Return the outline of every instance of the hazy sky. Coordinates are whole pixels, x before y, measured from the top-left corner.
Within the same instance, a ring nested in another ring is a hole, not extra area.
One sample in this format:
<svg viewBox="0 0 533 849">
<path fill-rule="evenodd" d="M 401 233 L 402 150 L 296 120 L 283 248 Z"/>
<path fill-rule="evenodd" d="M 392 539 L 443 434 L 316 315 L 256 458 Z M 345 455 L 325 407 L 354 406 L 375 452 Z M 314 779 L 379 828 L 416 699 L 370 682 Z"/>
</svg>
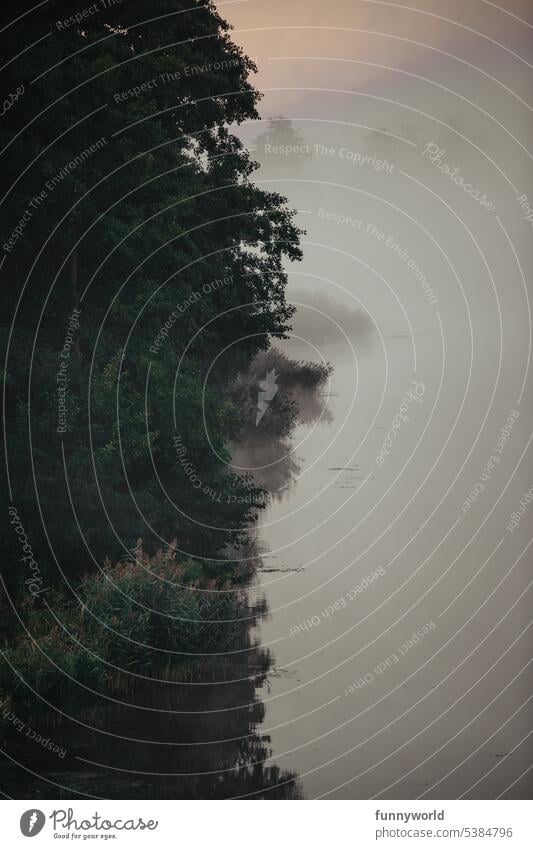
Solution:
<svg viewBox="0 0 533 849">
<path fill-rule="evenodd" d="M 467 63 L 480 68 L 508 84 L 520 95 L 527 98 L 528 72 L 533 56 L 532 38 L 533 10 L 529 0 L 507 3 L 505 12 L 486 0 L 451 2 L 428 0 L 415 6 L 379 0 L 338 0 L 328 3 L 317 0 L 272 0 L 268 4 L 255 0 L 243 0 L 235 3 L 219 4 L 220 11 L 235 27 L 234 38 L 252 55 L 259 57 L 258 85 L 263 91 L 273 87 L 346 87 L 375 92 L 394 89 L 399 94 L 409 86 L 407 76 L 374 66 L 380 65 L 436 79 L 442 75 L 459 83 L 483 87 L 483 75 L 469 70 Z M 324 103 L 320 96 L 302 91 L 281 98 L 280 103 Z M 265 105 L 275 110 L 278 96 L 271 91 L 265 98 Z M 532 23 L 528 26 L 520 21 L 529 18 Z M 360 64 L 338 61 L 356 59 Z M 525 60 L 520 62 L 513 54 Z"/>
</svg>

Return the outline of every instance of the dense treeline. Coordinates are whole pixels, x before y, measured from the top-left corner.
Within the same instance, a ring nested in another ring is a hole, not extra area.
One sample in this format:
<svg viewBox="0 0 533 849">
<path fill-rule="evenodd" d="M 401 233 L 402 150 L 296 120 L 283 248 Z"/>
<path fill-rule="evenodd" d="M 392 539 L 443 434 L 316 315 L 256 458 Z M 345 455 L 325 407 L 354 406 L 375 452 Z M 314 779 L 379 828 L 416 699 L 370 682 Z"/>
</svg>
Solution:
<svg viewBox="0 0 533 849">
<path fill-rule="evenodd" d="M 257 117 L 258 94 L 249 78 L 255 66 L 229 38 L 228 27 L 210 2 L 162 0 L 150 11 L 144 2 L 99 3 L 80 11 L 64 0 L 53 0 L 24 15 L 31 4 L 7 4 L 2 11 L 1 50 L 10 60 L 2 72 L 4 114 L 0 122 L 3 282 L 0 292 L 6 387 L 6 452 L 10 485 L 4 492 L 5 501 L 14 505 L 42 568 L 53 582 L 58 570 L 84 572 L 108 556 L 121 557 L 139 535 L 154 550 L 173 537 L 184 554 L 216 557 L 228 542 L 237 540 L 261 499 L 250 480 L 226 474 L 227 442 L 243 429 L 239 411 L 226 392 L 227 385 L 270 340 L 286 330 L 292 311 L 285 301 L 283 259 L 299 259 L 298 232 L 281 196 L 258 188 L 249 178 L 254 166 L 230 126 Z M 3 547 L 12 566 L 5 573 L 13 591 L 22 572 L 19 543 L 8 524 Z M 201 486 L 193 486 L 176 451 L 176 435 Z"/>
<path fill-rule="evenodd" d="M 2 601 L 0 607 L 0 732 L 2 748 L 11 753 L 5 779 L 11 795 L 46 795 L 224 797 L 249 793 L 284 798 L 298 794 L 295 776 L 271 765 L 269 738 L 256 731 L 265 711 L 256 691 L 265 683 L 272 659 L 258 644 L 253 627 L 266 610 L 262 600 L 251 601 L 247 587 L 254 568 L 238 548 L 267 494 L 249 477 L 229 472 L 230 445 L 241 437 L 253 415 L 261 377 L 256 358 L 287 330 L 293 312 L 286 302 L 284 262 L 300 258 L 299 232 L 282 196 L 261 189 L 250 179 L 255 166 L 231 128 L 257 117 L 259 94 L 249 81 L 255 66 L 229 38 L 229 28 L 208 0 L 160 0 L 154 7 L 141 0 L 100 0 L 77 9 L 65 0 L 6 3 L 0 12 L 1 81 L 0 152 L 1 229 L 0 344 L 4 360 L 6 485 L 2 491 Z M 95 762 L 121 760 L 145 778 L 141 781 L 85 767 L 83 755 Z M 278 397 L 272 413 L 287 424 L 293 409 Z M 170 779 L 161 777 L 161 751 L 165 751 Z M 65 773 L 55 781 L 58 766 L 56 749 Z"/>
</svg>

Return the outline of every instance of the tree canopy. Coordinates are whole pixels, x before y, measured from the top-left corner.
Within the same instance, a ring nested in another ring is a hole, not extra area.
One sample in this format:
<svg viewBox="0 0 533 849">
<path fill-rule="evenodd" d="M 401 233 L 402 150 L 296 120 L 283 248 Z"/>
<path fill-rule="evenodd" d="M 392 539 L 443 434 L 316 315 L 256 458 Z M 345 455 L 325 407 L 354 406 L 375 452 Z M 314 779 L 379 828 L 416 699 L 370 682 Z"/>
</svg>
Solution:
<svg viewBox="0 0 533 849">
<path fill-rule="evenodd" d="M 249 479 L 227 474 L 228 442 L 242 426 L 226 387 L 255 354 L 287 330 L 292 312 L 285 299 L 285 261 L 300 259 L 299 232 L 283 197 L 259 187 L 251 178 L 255 165 L 234 132 L 237 124 L 258 119 L 259 94 L 250 81 L 255 65 L 230 38 L 229 27 L 210 2 L 160 0 L 151 13 L 140 0 L 102 0 L 78 10 L 62 0 L 36 5 L 7 3 L 1 13 L 3 55 L 9 58 L 2 72 L 3 115 L 0 124 L 2 231 L 1 339 L 5 365 L 5 431 L 8 480 L 4 498 L 16 507 L 29 538 L 54 568 L 81 570 L 105 557 L 121 555 L 139 536 L 154 547 L 174 539 L 186 554 L 214 559 L 228 542 L 235 541 L 262 499 Z M 5 546 L 18 558 L 17 541 L 8 527 Z"/>
</svg>

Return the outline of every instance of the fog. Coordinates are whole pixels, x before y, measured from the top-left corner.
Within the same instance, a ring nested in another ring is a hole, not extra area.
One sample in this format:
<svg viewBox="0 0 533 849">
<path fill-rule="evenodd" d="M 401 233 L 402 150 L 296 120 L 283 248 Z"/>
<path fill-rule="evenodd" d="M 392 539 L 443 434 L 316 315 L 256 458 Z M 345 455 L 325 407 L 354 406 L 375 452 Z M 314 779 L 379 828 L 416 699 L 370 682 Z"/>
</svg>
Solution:
<svg viewBox="0 0 533 849">
<path fill-rule="evenodd" d="M 247 3 L 231 11 L 235 38 L 258 60 L 258 83 L 266 90 L 259 121 L 238 131 L 260 165 L 254 177 L 263 186 L 286 195 L 303 230 L 304 261 L 289 269 L 289 297 L 297 306 L 292 336 L 282 344 L 291 357 L 330 361 L 334 368 L 325 419 L 302 420 L 276 460 L 276 447 L 264 445 L 247 459 L 258 466 L 271 462 L 269 485 L 292 484 L 283 498 L 273 498 L 259 525 L 267 564 L 291 570 L 282 576 L 263 575 L 259 591 L 265 593 L 272 613 L 259 632 L 284 671 L 263 693 L 276 762 L 301 774 L 305 796 L 417 798 L 524 796 L 531 753 L 527 742 L 529 625 L 530 519 L 520 505 L 533 480 L 528 449 L 531 427 L 530 335 L 531 229 L 523 196 L 532 204 L 531 108 L 527 106 L 526 57 L 531 58 L 531 42 L 519 20 L 486 6 L 482 22 L 466 4 L 447 3 L 448 23 L 441 5 L 428 4 L 426 16 L 384 4 L 342 2 L 327 10 L 320 4 L 275 4 L 266 11 Z M 379 567 L 384 570 L 350 601 L 346 598 Z M 402 654 L 400 646 L 433 622 Z"/>
</svg>

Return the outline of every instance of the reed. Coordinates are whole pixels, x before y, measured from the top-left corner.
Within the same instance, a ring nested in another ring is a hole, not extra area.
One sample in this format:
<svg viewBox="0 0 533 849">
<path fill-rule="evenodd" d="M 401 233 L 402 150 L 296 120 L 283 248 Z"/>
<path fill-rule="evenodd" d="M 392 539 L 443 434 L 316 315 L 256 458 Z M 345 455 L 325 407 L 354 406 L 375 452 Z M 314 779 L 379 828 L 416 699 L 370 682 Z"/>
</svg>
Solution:
<svg viewBox="0 0 533 849">
<path fill-rule="evenodd" d="M 247 598 L 242 571 L 240 581 L 234 581 L 235 565 L 227 561 L 205 567 L 194 561 L 178 562 L 173 548 L 149 557 L 140 546 L 130 560 L 116 563 L 106 562 L 97 573 L 85 576 L 68 596 L 65 591 L 50 590 L 38 607 L 34 599 L 27 599 L 20 605 L 21 629 L 3 648 L 0 663 L 0 709 L 19 707 L 34 710 L 37 702 L 46 710 L 46 702 L 69 709 L 83 704 L 87 709 L 98 696 L 133 692 L 137 680 L 149 678 L 182 681 L 208 676 L 217 654 L 240 648 L 249 637 L 250 626 L 265 612 L 261 605 L 251 606 Z"/>
</svg>

